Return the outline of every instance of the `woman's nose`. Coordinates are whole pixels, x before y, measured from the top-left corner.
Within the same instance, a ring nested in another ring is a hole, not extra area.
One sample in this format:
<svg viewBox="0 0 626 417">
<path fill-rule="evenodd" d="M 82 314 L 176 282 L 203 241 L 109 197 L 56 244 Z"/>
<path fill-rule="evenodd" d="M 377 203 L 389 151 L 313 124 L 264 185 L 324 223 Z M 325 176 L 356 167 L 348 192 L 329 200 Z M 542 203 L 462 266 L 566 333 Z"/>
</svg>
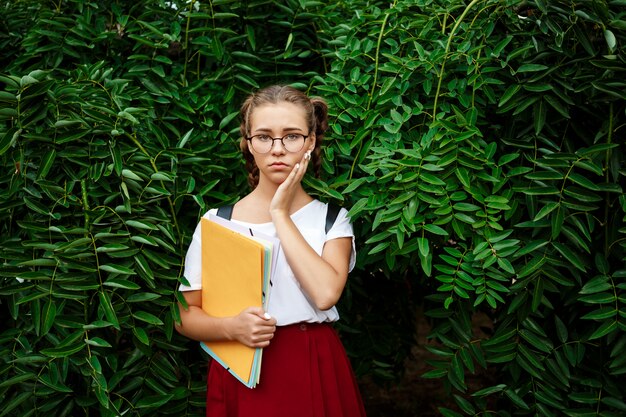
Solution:
<svg viewBox="0 0 626 417">
<path fill-rule="evenodd" d="M 270 152 L 274 154 L 281 154 L 286 152 L 285 148 L 282 142 L 282 140 L 274 140 L 271 147 Z"/>
</svg>

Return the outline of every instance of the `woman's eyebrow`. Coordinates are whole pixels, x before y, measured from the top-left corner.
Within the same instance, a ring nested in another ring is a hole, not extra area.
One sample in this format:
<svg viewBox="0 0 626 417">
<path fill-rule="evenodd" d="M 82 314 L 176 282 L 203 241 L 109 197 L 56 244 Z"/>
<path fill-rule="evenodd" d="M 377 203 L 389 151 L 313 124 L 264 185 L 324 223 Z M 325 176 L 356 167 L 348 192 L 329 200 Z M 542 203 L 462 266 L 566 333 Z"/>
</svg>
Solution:
<svg viewBox="0 0 626 417">
<path fill-rule="evenodd" d="M 284 132 L 297 131 L 304 131 L 304 129 L 299 127 L 285 127 L 280 130 Z M 271 132 L 274 130 L 273 129 L 265 127 L 260 127 L 252 130 L 255 132 Z"/>
</svg>

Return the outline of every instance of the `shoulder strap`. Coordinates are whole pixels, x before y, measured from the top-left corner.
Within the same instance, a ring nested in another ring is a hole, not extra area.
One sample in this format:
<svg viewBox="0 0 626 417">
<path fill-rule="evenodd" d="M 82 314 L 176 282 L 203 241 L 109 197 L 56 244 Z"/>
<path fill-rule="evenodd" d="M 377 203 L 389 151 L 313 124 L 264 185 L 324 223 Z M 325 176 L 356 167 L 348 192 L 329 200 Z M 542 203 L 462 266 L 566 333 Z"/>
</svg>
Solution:
<svg viewBox="0 0 626 417">
<path fill-rule="evenodd" d="M 325 227 L 325 233 L 328 233 L 334 224 L 340 210 L 340 206 L 336 205 L 330 202 L 327 206 L 326 222 Z M 232 215 L 233 205 L 225 205 L 218 208 L 217 212 L 217 216 L 221 217 L 225 219 L 230 220 Z"/>
<path fill-rule="evenodd" d="M 232 215 L 233 207 L 233 205 L 226 205 L 219 207 L 217 211 L 217 216 L 221 217 L 225 219 L 230 220 Z"/>
<path fill-rule="evenodd" d="M 328 203 L 327 206 L 326 222 L 325 227 L 325 234 L 326 232 L 327 234 L 334 224 L 339 212 L 341 207 L 332 203 Z"/>
</svg>

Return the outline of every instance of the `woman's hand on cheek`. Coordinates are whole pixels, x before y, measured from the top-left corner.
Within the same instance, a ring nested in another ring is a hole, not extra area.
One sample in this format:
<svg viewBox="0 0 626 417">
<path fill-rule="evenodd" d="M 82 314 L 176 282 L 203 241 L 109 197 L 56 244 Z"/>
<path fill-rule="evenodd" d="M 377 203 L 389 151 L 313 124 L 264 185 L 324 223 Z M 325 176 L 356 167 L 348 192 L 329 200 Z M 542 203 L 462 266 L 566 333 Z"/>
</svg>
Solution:
<svg viewBox="0 0 626 417">
<path fill-rule="evenodd" d="M 282 184 L 278 188 L 270 204 L 270 214 L 282 213 L 289 214 L 290 208 L 297 190 L 306 172 L 310 158 L 310 152 L 307 151 L 300 162 L 296 165 Z"/>
</svg>

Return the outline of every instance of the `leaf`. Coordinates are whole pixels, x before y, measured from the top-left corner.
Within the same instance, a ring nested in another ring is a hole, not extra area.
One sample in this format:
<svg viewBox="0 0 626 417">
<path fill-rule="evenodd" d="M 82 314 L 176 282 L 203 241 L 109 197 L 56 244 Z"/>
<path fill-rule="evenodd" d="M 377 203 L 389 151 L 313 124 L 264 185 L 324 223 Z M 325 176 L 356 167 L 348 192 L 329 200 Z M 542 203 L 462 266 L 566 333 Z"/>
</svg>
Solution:
<svg viewBox="0 0 626 417">
<path fill-rule="evenodd" d="M 607 29 L 605 30 L 604 31 L 604 36 L 607 43 L 607 45 L 610 51 L 614 50 L 617 44 L 616 38 L 612 31 Z"/>
<path fill-rule="evenodd" d="M 471 185 L 468 171 L 464 168 L 457 168 L 455 171 L 457 177 L 462 184 L 468 189 Z"/>
<path fill-rule="evenodd" d="M 62 358 L 70 356 L 75 354 L 81 351 L 86 346 L 82 342 L 78 342 L 65 346 L 53 348 L 49 348 L 40 350 L 41 353 L 47 356 L 58 358 Z"/>
<path fill-rule="evenodd" d="M 532 331 L 525 329 L 519 330 L 519 335 L 524 339 L 530 343 L 530 345 L 542 351 L 547 353 L 551 353 L 552 349 L 554 348 L 552 344 L 549 339 L 537 335 Z"/>
<path fill-rule="evenodd" d="M 444 186 L 447 184 L 446 183 L 434 175 L 424 171 L 420 171 L 419 178 L 423 181 L 430 184 L 440 186 Z"/>
<path fill-rule="evenodd" d="M 599 143 L 588 147 L 579 149 L 575 154 L 582 156 L 592 156 L 598 154 L 603 154 L 610 150 L 612 150 L 620 145 L 616 143 Z M 600 171 L 600 175 L 602 175 Z"/>
<path fill-rule="evenodd" d="M 541 186 L 539 187 L 531 187 L 521 190 L 524 194 L 531 195 L 559 195 L 561 191 L 557 188 L 553 186 Z"/>
<path fill-rule="evenodd" d="M 604 275 L 600 275 L 595 277 L 587 282 L 580 291 L 579 294 L 592 294 L 609 290 L 612 290 L 613 286 L 609 281 L 609 277 Z"/>
<path fill-rule="evenodd" d="M 99 347 L 112 347 L 112 345 L 106 341 L 101 338 L 97 337 L 91 337 L 93 338 L 88 338 L 84 341 L 88 344 L 92 346 Z"/>
<path fill-rule="evenodd" d="M 554 317 L 555 321 L 555 325 L 557 333 L 558 338 L 561 343 L 565 343 L 567 341 L 568 337 L 568 332 L 567 328 L 563 322 L 559 317 L 555 315 Z"/>
<path fill-rule="evenodd" d="M 149 338 L 146 332 L 143 328 L 134 326 L 132 329 L 133 333 L 137 338 L 140 342 L 147 346 L 151 345 L 150 344 Z"/>
<path fill-rule="evenodd" d="M 569 120 L 570 116 L 568 109 L 561 101 L 549 94 L 547 94 L 543 96 L 543 100 L 545 100 L 548 104 L 565 118 Z"/>
<path fill-rule="evenodd" d="M 497 263 L 501 269 L 511 274 L 515 274 L 515 270 L 513 266 L 509 260 L 505 258 L 499 257 L 497 259 Z"/>
<path fill-rule="evenodd" d="M 546 70 L 549 68 L 545 65 L 537 64 L 524 64 L 520 66 L 516 72 L 517 73 L 536 72 Z"/>
<path fill-rule="evenodd" d="M 225 128 L 239 113 L 240 112 L 236 111 L 230 113 L 222 119 L 219 125 L 219 129 L 221 130 Z"/>
<path fill-rule="evenodd" d="M 611 320 L 605 322 L 594 332 L 589 336 L 589 340 L 593 340 L 604 336 L 608 334 L 612 333 L 618 329 L 618 320 Z"/>
<path fill-rule="evenodd" d="M 103 309 L 107 321 L 111 323 L 116 329 L 120 330 L 119 322 L 116 314 L 111 303 L 110 297 L 109 297 L 108 293 L 102 291 L 98 293 L 100 305 Z"/>
<path fill-rule="evenodd" d="M 573 392 L 567 396 L 574 401 L 579 403 L 588 404 L 597 404 L 599 400 L 598 394 L 594 392 Z"/>
<path fill-rule="evenodd" d="M 544 284 L 544 280 L 540 278 L 536 279 L 535 287 L 533 291 L 532 303 L 531 306 L 531 311 L 536 312 L 543 299 Z"/>
<path fill-rule="evenodd" d="M 533 273 L 543 266 L 547 259 L 543 256 L 535 256 L 522 267 L 518 272 L 518 278 L 522 278 L 527 276 Z"/>
<path fill-rule="evenodd" d="M 114 264 L 108 263 L 110 264 L 100 265 L 99 269 L 108 272 L 118 274 L 130 275 L 134 275 L 135 274 L 134 270 L 131 269 L 127 267 L 118 264 Z"/>
<path fill-rule="evenodd" d="M 521 249 L 516 252 L 516 256 L 522 256 L 530 253 L 545 246 L 549 243 L 551 243 L 549 241 L 545 239 L 540 239 L 542 240 L 537 240 L 529 242 L 525 247 Z"/>
<path fill-rule="evenodd" d="M 572 265 L 583 272 L 587 271 L 581 258 L 568 247 L 558 242 L 552 242 L 553 247 Z"/>
<path fill-rule="evenodd" d="M 137 181 L 143 181 L 143 179 L 132 171 L 128 169 L 122 169 L 121 173 L 123 177 L 131 179 Z"/>
<path fill-rule="evenodd" d="M 159 181 L 174 182 L 175 180 L 175 176 L 166 172 L 160 171 L 162 172 L 158 172 L 151 174 L 150 179 L 153 181 Z"/>
<path fill-rule="evenodd" d="M 434 254 L 430 253 L 426 256 L 423 256 L 420 251 L 419 255 L 420 263 L 421 268 L 426 275 L 426 276 L 430 277 L 432 274 L 432 263 L 433 255 Z"/>
<path fill-rule="evenodd" d="M 519 407 L 526 410 L 529 410 L 530 408 L 526 402 L 511 389 L 510 388 L 503 391 L 505 392 L 505 393 L 514 404 Z"/>
<path fill-rule="evenodd" d="M 614 303 L 616 299 L 615 294 L 608 292 L 603 292 L 599 293 L 596 293 L 588 295 L 579 296 L 578 300 L 585 303 L 594 304 L 601 304 Z"/>
<path fill-rule="evenodd" d="M 436 225 L 432 224 L 426 224 L 423 226 L 424 230 L 425 230 L 436 235 L 447 236 L 448 234 L 449 233 L 442 228 Z"/>
<path fill-rule="evenodd" d="M 34 392 L 22 392 L 14 397 L 9 401 L 3 400 L 3 408 L 0 417 L 7 416 L 7 415 L 12 416 L 16 415 L 12 411 L 17 407 L 27 400 L 32 396 L 34 396 Z"/>
<path fill-rule="evenodd" d="M 36 379 L 37 375 L 31 372 L 22 372 L 10 378 L 6 379 L 0 383 L 0 390 L 14 385 L 18 385 L 28 380 Z"/>
<path fill-rule="evenodd" d="M 174 396 L 174 394 L 162 394 L 164 395 L 147 396 L 140 399 L 135 403 L 135 407 L 140 409 L 143 408 L 153 408 L 155 409 L 161 407 L 170 401 Z"/>
<path fill-rule="evenodd" d="M 56 156 L 56 151 L 53 149 L 45 154 L 40 165 L 38 173 L 38 179 L 44 179 L 47 175 L 54 163 Z"/>
<path fill-rule="evenodd" d="M 135 241 L 141 244 L 146 244 L 152 246 L 159 246 L 155 239 L 149 236 L 145 235 L 135 235 L 131 237 L 131 240 Z"/>
<path fill-rule="evenodd" d="M 112 287 L 133 290 L 140 289 L 141 287 L 135 283 L 127 280 L 115 278 L 111 278 L 102 283 L 104 285 Z"/>
<path fill-rule="evenodd" d="M 443 407 L 437 407 L 438 411 L 445 417 L 463 417 L 463 415 L 453 410 Z"/>
<path fill-rule="evenodd" d="M 604 320 L 610 318 L 616 317 L 619 311 L 614 307 L 604 307 L 597 309 L 582 316 L 581 319 Z"/>
<path fill-rule="evenodd" d="M 501 392 L 507 388 L 508 387 L 504 384 L 500 384 L 481 389 L 473 393 L 472 396 L 477 397 L 482 397 L 490 395 Z"/>
<path fill-rule="evenodd" d="M 544 100 L 539 100 L 533 107 L 533 116 L 535 135 L 539 136 L 545 124 L 547 112 Z"/>
<path fill-rule="evenodd" d="M 422 257 L 426 257 L 428 256 L 430 251 L 429 247 L 429 243 L 428 239 L 420 237 L 416 238 L 416 239 L 418 246 L 419 253 L 420 253 Z"/>
<path fill-rule="evenodd" d="M 606 396 L 602 398 L 602 402 L 610 407 L 617 409 L 621 411 L 626 411 L 626 403 L 621 399 L 619 399 L 615 397 L 610 396 Z"/>
<path fill-rule="evenodd" d="M 42 319 L 41 334 L 44 335 L 48 333 L 52 327 L 55 321 L 57 314 L 57 308 L 56 303 L 52 300 L 48 300 L 44 305 L 42 312 Z"/>
<path fill-rule="evenodd" d="M 593 191 L 599 191 L 600 187 L 593 182 L 587 178 L 579 174 L 575 173 L 571 173 L 568 177 L 571 181 L 583 187 Z"/>
<path fill-rule="evenodd" d="M 15 143 L 23 130 L 16 127 L 12 127 L 6 131 L 0 140 L 0 156 L 2 155 Z"/>
<path fill-rule="evenodd" d="M 546 216 L 550 213 L 555 209 L 559 207 L 559 202 L 548 202 L 535 216 L 533 219 L 534 223 L 540 220 Z"/>
<path fill-rule="evenodd" d="M 516 358 L 516 360 L 520 366 L 522 366 L 524 370 L 534 377 L 539 378 L 541 373 L 545 371 L 545 367 L 542 364 L 543 360 L 543 356 L 541 356 L 536 352 L 530 349 L 523 344 L 520 344 L 518 347 L 519 353 Z"/>
<path fill-rule="evenodd" d="M 467 414 L 475 414 L 475 409 L 473 406 L 469 401 L 457 394 L 453 395 L 455 401 L 459 407 L 463 411 Z"/>
<path fill-rule="evenodd" d="M 132 313 L 133 317 L 137 318 L 139 320 L 155 325 L 162 325 L 164 324 L 159 318 L 152 314 L 145 311 L 139 310 L 141 311 L 136 311 Z"/>
</svg>

